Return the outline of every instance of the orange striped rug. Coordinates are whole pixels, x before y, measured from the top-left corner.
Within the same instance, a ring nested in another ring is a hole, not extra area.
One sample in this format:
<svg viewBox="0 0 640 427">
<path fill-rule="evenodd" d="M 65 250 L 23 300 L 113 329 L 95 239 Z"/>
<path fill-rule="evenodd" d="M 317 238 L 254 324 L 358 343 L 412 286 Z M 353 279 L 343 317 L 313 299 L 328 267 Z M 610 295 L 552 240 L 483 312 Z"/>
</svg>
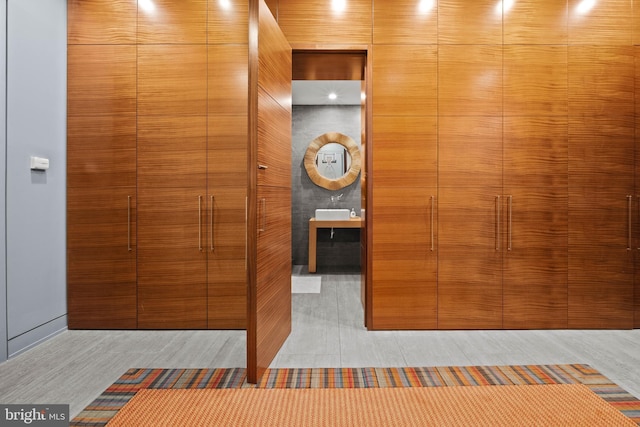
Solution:
<svg viewBox="0 0 640 427">
<path fill-rule="evenodd" d="M 589 392 L 589 410 L 599 411 L 603 404 L 606 412 L 622 414 L 636 425 L 640 425 L 640 401 L 593 368 L 583 364 L 533 365 L 441 367 L 371 368 L 296 368 L 267 370 L 257 385 L 246 384 L 246 370 L 241 368 L 169 369 L 131 368 L 72 420 L 71 427 L 116 425 L 120 417 L 134 416 L 140 409 L 147 413 L 143 417 L 160 414 L 163 409 L 174 407 L 166 417 L 180 416 L 189 425 L 197 425 L 194 419 L 209 419 L 211 410 L 225 409 L 229 406 L 220 399 L 228 399 L 244 390 L 242 399 L 257 399 L 262 394 L 272 393 L 270 399 L 259 399 L 263 404 L 275 405 L 280 400 L 293 404 L 289 397 L 274 397 L 294 395 L 297 401 L 315 393 L 335 405 L 363 408 L 371 404 L 374 395 L 391 395 L 387 400 L 399 399 L 406 394 L 427 402 L 421 409 L 427 417 L 447 413 L 432 405 L 440 397 L 442 404 L 449 404 L 448 393 L 460 395 L 457 403 L 462 409 L 449 409 L 448 413 L 473 415 L 473 425 L 486 414 L 497 414 L 495 407 L 507 412 L 507 404 L 498 403 L 489 411 L 488 401 L 501 402 L 503 398 L 512 400 L 512 405 L 525 402 L 524 409 L 509 407 L 523 420 L 525 411 L 536 410 L 558 416 L 574 413 L 575 393 Z M 510 389 L 529 394 L 539 387 L 553 386 L 559 390 L 571 390 L 565 385 L 580 385 L 582 390 L 564 395 L 570 402 L 555 399 L 543 404 L 533 402 L 530 398 L 518 398 Z M 173 410 L 179 407 L 191 408 L 189 413 Z M 144 409 L 147 404 L 160 406 L 160 409 Z M 357 396 L 365 401 L 353 403 L 352 396 Z M 308 410 L 292 410 L 293 413 L 308 414 Z M 146 419 L 124 424 L 141 425 Z M 172 420 L 170 425 L 181 425 L 173 418 L 166 418 Z M 538 422 L 528 425 L 558 425 Z M 422 390 L 415 393 L 400 390 Z M 168 398 L 169 403 L 156 403 Z M 454 419 L 447 416 L 447 425 Z M 218 390 L 223 392 L 210 399 Z M 376 425 L 367 422 L 356 425 Z M 395 411 L 403 414 L 411 411 Z"/>
<path fill-rule="evenodd" d="M 147 426 L 175 426 L 292 427 L 306 426 L 311 427 L 356 426 L 380 427 L 409 426 L 485 426 L 489 427 L 540 426 L 622 426 L 635 427 L 635 423 L 592 392 L 589 388 L 581 384 L 560 385 L 484 387 L 314 389 L 258 389 L 252 388 L 230 389 L 142 390 L 107 424 L 114 427 Z"/>
</svg>

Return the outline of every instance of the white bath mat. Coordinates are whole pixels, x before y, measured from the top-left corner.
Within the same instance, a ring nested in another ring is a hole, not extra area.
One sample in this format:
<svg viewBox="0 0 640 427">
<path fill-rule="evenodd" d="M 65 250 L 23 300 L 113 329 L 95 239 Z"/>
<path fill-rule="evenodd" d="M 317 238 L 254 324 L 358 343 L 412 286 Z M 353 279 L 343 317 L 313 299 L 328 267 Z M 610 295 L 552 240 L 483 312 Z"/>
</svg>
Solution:
<svg viewBox="0 0 640 427">
<path fill-rule="evenodd" d="M 321 276 L 292 276 L 292 293 L 321 293 Z"/>
</svg>

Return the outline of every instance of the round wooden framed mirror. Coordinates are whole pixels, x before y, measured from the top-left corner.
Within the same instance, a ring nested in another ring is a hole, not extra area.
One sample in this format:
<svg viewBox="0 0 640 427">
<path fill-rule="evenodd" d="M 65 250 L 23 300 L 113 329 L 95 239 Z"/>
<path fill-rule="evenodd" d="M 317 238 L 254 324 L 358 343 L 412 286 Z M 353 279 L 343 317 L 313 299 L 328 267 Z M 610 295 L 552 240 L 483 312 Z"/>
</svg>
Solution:
<svg viewBox="0 0 640 427">
<path fill-rule="evenodd" d="M 359 148 L 356 142 L 348 136 L 337 132 L 328 132 L 314 139 L 308 146 L 304 159 L 304 166 L 312 182 L 319 186 L 329 190 L 338 190 L 352 184 L 360 174 L 361 166 L 361 157 Z"/>
</svg>

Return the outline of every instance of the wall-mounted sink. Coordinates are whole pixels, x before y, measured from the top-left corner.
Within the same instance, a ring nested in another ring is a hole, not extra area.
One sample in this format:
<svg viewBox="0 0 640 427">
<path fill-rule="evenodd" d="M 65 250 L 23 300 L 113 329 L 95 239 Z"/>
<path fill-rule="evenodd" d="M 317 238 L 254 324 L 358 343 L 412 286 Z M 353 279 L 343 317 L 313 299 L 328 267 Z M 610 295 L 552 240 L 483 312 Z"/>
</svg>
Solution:
<svg viewBox="0 0 640 427">
<path fill-rule="evenodd" d="M 316 220 L 346 220 L 350 219 L 350 209 L 316 209 L 315 216 Z"/>
</svg>

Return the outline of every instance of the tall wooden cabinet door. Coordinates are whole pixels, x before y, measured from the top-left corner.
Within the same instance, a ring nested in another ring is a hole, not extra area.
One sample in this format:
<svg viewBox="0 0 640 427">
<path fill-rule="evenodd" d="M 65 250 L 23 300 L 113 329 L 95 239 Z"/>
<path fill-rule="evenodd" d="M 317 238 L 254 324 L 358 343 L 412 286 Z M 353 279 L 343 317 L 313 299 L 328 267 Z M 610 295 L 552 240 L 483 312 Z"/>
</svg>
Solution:
<svg viewBox="0 0 640 427">
<path fill-rule="evenodd" d="M 631 328 L 633 324 L 633 255 L 630 231 L 630 198 L 633 194 L 634 145 L 633 130 L 633 117 L 601 117 L 587 119 L 577 118 L 569 119 L 569 167 L 570 171 L 569 190 L 569 324 L 569 328 Z"/>
<path fill-rule="evenodd" d="M 266 370 L 291 331 L 291 92 L 291 48 L 263 0 L 250 0 L 249 80 L 249 170 L 247 242 L 248 248 L 248 296 L 247 351 L 247 381 L 254 384 Z"/>
<path fill-rule="evenodd" d="M 367 326 L 373 329 L 435 329 L 437 325 L 437 160 L 437 117 L 403 117 L 377 116 L 373 128 L 373 166 L 374 176 L 372 220 L 373 233 L 371 258 L 372 266 L 372 324 Z"/>
<path fill-rule="evenodd" d="M 634 196 L 635 204 L 635 210 L 633 214 L 635 219 L 634 224 L 635 241 L 634 248 L 634 252 L 635 256 L 634 260 L 635 274 L 634 286 L 635 290 L 634 293 L 635 301 L 634 328 L 640 328 L 640 89 L 640 59 L 640 46 L 635 46 L 634 50 L 635 58 L 635 80 L 636 84 L 635 99 L 636 110 L 635 125 L 635 163 L 634 167 L 635 173 L 635 192 Z M 640 10 L 636 10 L 636 17 L 640 16 Z M 636 35 L 637 39 L 640 36 Z"/>
<path fill-rule="evenodd" d="M 513 117 L 504 119 L 504 185 L 503 208 L 506 228 L 503 240 L 504 254 L 503 276 L 504 298 L 504 328 L 509 329 L 567 328 L 567 280 L 568 254 L 568 185 L 567 118 L 543 118 Z"/>
<path fill-rule="evenodd" d="M 208 329 L 246 329 L 247 306 L 246 297 L 247 288 L 245 259 L 246 253 L 247 127 L 247 116 L 208 117 L 208 153 L 207 234 L 208 270 Z"/>
<path fill-rule="evenodd" d="M 502 239 L 505 220 L 502 204 L 502 117 L 440 117 L 438 155 L 439 159 L 438 218 L 438 329 L 498 329 L 502 327 L 502 257 L 505 249 Z"/>
<path fill-rule="evenodd" d="M 136 171 L 135 46 L 117 46 L 69 45 L 68 50 L 68 73 L 69 77 L 67 133 L 67 280 L 68 324 L 70 329 L 136 329 Z M 83 25 L 75 20 L 73 12 L 80 13 L 80 5 L 73 1 L 71 15 L 74 20 L 77 35 L 84 34 Z"/>
<path fill-rule="evenodd" d="M 138 117 L 138 327 L 142 329 L 194 329 L 207 327 L 206 245 L 206 117 L 159 117 Z"/>
</svg>

